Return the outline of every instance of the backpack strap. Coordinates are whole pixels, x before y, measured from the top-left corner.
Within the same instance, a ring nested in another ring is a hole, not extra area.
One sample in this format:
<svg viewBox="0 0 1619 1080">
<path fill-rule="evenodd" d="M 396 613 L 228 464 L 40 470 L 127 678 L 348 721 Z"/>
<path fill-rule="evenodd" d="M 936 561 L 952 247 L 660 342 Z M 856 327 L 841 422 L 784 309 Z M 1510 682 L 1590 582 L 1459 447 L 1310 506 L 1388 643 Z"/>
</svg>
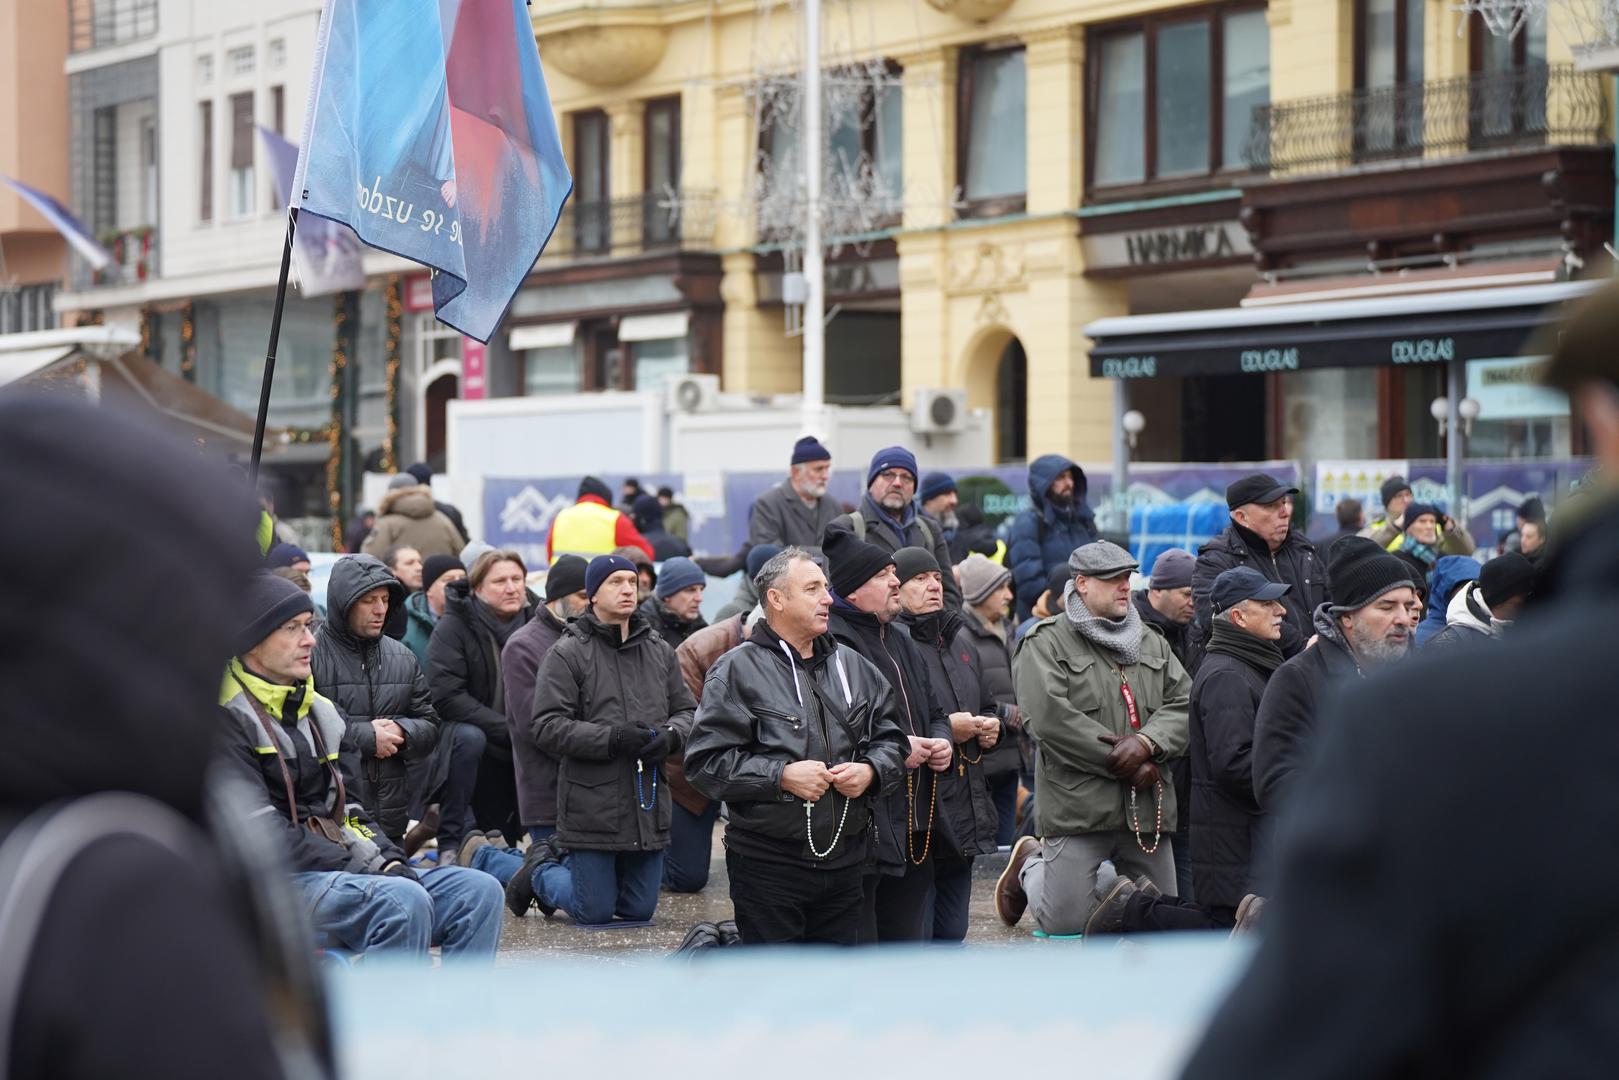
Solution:
<svg viewBox="0 0 1619 1080">
<path fill-rule="evenodd" d="M 866 522 L 860 510 L 857 509 L 851 512 L 851 525 L 853 534 L 855 538 L 863 542 L 866 536 Z"/>
<path fill-rule="evenodd" d="M 0 843 L 0 959 L 0 1074 L 9 1069 L 17 1010 L 31 954 L 61 877 L 92 843 L 114 837 L 135 837 L 153 842 L 181 858 L 188 858 L 200 839 L 196 828 L 173 809 L 148 797 L 125 792 L 106 792 L 45 808 L 28 817 Z"/>
</svg>

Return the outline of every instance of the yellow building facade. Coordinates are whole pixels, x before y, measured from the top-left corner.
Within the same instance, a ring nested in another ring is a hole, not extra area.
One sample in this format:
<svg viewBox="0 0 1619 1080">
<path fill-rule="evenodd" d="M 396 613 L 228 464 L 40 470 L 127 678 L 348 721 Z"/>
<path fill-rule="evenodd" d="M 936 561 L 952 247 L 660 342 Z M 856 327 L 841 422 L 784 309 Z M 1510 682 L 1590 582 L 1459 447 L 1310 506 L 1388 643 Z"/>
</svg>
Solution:
<svg viewBox="0 0 1619 1080">
<path fill-rule="evenodd" d="M 1058 452 L 1089 462 L 1112 456 L 1115 401 L 1111 380 L 1093 376 L 1085 327 L 1106 316 L 1236 305 L 1262 278 L 1265 263 L 1238 221 L 1244 189 L 1257 174 L 1242 153 L 1254 107 L 1370 93 L 1408 83 L 1439 85 L 1517 63 L 1562 65 L 1569 57 L 1566 37 L 1542 25 L 1505 45 L 1460 19 L 1449 0 L 1298 0 L 1189 5 L 1146 0 L 828 0 L 823 9 L 823 67 L 886 61 L 900 91 L 898 155 L 904 179 L 898 218 L 863 238 L 868 255 L 898 269 L 870 287 L 885 349 L 896 349 L 899 401 L 926 387 L 965 387 L 970 407 L 994 409 L 1003 459 Z M 757 227 L 755 180 L 769 135 L 758 83 L 794 67 L 800 34 L 798 7 L 739 0 L 652 2 L 545 0 L 534 7 L 535 30 L 576 183 L 574 219 L 593 203 L 656 203 L 659 189 L 678 189 L 685 216 L 709 219 L 694 241 L 718 260 L 710 331 L 692 334 L 690 369 L 717 372 L 728 392 L 783 393 L 800 389 L 800 349 L 770 284 L 781 253 Z M 1155 430 L 1184 426 L 1198 386 L 1140 389 L 1140 401 L 1163 403 Z M 1448 122 L 1432 104 L 1416 119 L 1418 159 L 1449 154 L 1430 133 Z M 827 356 L 829 386 L 852 359 L 832 335 Z M 1252 387 L 1282 416 L 1283 392 L 1258 374 Z M 541 260 L 568 281 L 581 256 L 565 252 Z M 582 388 L 634 385 L 611 373 L 581 379 Z M 972 190 L 976 170 L 993 172 L 990 198 Z M 1352 123 L 1342 133 L 1346 169 L 1359 142 Z M 1178 436 L 1163 444 L 1165 456 L 1192 456 Z M 597 282 L 611 280 L 608 258 L 594 262 Z M 845 310 L 861 311 L 861 296 L 850 294 Z M 654 122 L 668 146 L 648 136 Z M 1285 448 L 1274 432 L 1269 452 Z"/>
</svg>

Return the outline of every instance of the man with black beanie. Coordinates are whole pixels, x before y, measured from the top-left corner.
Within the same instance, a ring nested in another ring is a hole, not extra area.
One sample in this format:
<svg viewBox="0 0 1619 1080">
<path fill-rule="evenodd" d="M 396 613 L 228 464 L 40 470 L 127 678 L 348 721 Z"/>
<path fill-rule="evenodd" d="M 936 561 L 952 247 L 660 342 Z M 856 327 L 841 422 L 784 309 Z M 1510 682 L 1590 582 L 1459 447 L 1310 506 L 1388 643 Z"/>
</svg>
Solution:
<svg viewBox="0 0 1619 1080">
<path fill-rule="evenodd" d="M 1534 590 L 1536 573 L 1533 563 L 1519 552 L 1508 552 L 1486 562 L 1476 580 L 1469 582 L 1452 598 L 1445 614 L 1446 626 L 1432 638 L 1427 647 L 1440 649 L 1465 643 L 1498 639 L 1517 617 Z"/>
<path fill-rule="evenodd" d="M 520 821 L 534 841 L 554 835 L 557 815 L 557 759 L 539 749 L 533 734 L 535 687 L 540 665 L 572 620 L 582 615 L 590 607 L 585 585 L 586 561 L 577 555 L 562 555 L 551 564 L 545 579 L 546 600 L 533 617 L 511 635 L 500 652 L 504 705 L 513 750 Z"/>
<path fill-rule="evenodd" d="M 1406 564 L 1365 537 L 1346 537 L 1335 543 L 1327 571 L 1331 600 L 1316 607 L 1313 616 L 1314 644 L 1279 667 L 1270 680 L 1256 716 L 1253 755 L 1254 796 L 1261 811 L 1270 820 L 1286 809 L 1295 778 L 1313 752 L 1318 719 L 1339 684 L 1365 676 L 1368 670 L 1392 663 L 1406 656 L 1415 627 L 1412 609 L 1418 596 Z"/>
<path fill-rule="evenodd" d="M 941 828 L 938 775 L 950 767 L 955 753 L 948 714 L 933 700 L 922 655 L 913 640 L 895 623 L 900 614 L 899 584 L 892 553 L 840 529 L 828 532 L 825 552 L 830 564 L 833 603 L 828 626 L 834 638 L 871 662 L 894 690 L 899 702 L 899 726 L 911 742 L 902 789 L 880 797 L 873 811 L 878 822 L 876 861 L 866 877 L 862 944 L 929 940 L 928 904 L 934 881 L 933 843 L 936 826 Z"/>
</svg>

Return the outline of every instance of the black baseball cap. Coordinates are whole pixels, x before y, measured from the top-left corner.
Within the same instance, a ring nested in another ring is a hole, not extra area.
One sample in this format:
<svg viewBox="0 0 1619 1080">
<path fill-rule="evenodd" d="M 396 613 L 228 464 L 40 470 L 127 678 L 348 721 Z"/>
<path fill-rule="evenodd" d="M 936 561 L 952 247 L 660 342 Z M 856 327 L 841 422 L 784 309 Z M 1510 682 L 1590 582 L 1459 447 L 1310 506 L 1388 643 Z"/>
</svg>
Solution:
<svg viewBox="0 0 1619 1080">
<path fill-rule="evenodd" d="M 1247 600 L 1271 601 L 1279 599 L 1291 590 L 1291 584 L 1272 582 L 1257 571 L 1247 566 L 1238 566 L 1220 573 L 1214 581 L 1211 590 L 1211 597 L 1214 613 L 1221 613 Z"/>
<path fill-rule="evenodd" d="M 1227 487 L 1226 494 L 1228 508 L 1233 510 L 1241 506 L 1252 504 L 1265 505 L 1276 501 L 1285 496 L 1298 494 L 1298 488 L 1282 483 L 1271 476 L 1262 473 L 1242 477 Z"/>
</svg>

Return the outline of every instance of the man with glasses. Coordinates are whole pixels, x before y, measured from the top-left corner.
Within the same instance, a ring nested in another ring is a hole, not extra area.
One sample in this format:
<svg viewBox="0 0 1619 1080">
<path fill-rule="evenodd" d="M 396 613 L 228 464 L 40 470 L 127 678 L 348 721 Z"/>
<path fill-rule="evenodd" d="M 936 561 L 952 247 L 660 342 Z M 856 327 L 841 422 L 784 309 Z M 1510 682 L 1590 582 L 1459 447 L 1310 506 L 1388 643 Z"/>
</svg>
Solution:
<svg viewBox="0 0 1619 1080">
<path fill-rule="evenodd" d="M 818 554 L 825 529 L 841 512 L 840 503 L 826 492 L 831 470 L 831 453 L 813 436 L 803 436 L 794 444 L 788 479 L 760 495 L 751 509 L 748 547 L 770 544 L 779 548 L 801 547 Z"/>
<path fill-rule="evenodd" d="M 867 476 L 867 491 L 857 510 L 840 516 L 827 526 L 824 545 L 833 532 L 852 533 L 855 538 L 877 546 L 891 554 L 904 547 L 919 547 L 933 554 L 940 567 L 952 565 L 943 527 L 918 509 L 915 502 L 918 482 L 918 466 L 915 456 L 907 448 L 895 446 L 880 450 L 871 460 Z M 962 596 L 952 573 L 943 577 L 946 606 L 952 610 L 961 608 Z"/>
</svg>

